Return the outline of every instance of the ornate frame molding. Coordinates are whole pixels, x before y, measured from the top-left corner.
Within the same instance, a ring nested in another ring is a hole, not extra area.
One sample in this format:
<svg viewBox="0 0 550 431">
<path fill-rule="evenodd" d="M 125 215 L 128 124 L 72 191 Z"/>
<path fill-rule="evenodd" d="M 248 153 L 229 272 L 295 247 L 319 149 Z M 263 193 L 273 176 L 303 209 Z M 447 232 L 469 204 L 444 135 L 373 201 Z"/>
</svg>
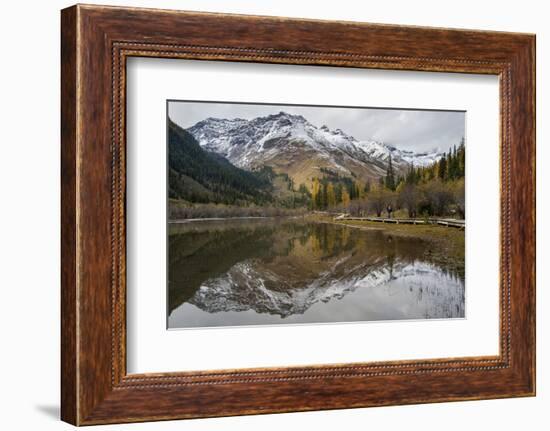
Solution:
<svg viewBox="0 0 550 431">
<path fill-rule="evenodd" d="M 62 271 L 62 419 L 74 424 L 89 424 L 382 405 L 533 395 L 535 370 L 534 279 L 534 36 L 530 35 L 254 17 L 79 5 L 62 11 Z M 500 76 L 501 132 L 501 210 L 500 355 L 493 357 L 444 358 L 432 360 L 344 364 L 300 367 L 126 375 L 125 262 L 126 59 L 133 56 L 228 61 L 494 74 Z M 266 32 L 256 37 L 254 28 L 284 29 L 287 36 L 282 40 Z M 309 36 L 337 31 L 340 39 L 313 42 Z M 513 209 L 520 207 L 531 216 L 520 223 Z M 215 24 L 221 31 L 206 34 L 201 27 Z M 304 400 L 299 394 L 305 391 L 310 395 Z"/>
</svg>

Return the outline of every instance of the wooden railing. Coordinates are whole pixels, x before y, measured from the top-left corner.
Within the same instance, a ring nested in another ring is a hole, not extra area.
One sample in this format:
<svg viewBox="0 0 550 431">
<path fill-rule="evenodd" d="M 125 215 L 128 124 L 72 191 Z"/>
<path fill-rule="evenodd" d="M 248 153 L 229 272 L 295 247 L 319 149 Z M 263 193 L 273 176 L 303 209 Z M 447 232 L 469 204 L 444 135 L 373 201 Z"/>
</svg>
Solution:
<svg viewBox="0 0 550 431">
<path fill-rule="evenodd" d="M 341 215 L 334 218 L 335 221 L 349 220 L 352 221 L 366 221 L 399 224 L 435 224 L 450 227 L 454 227 L 464 229 L 465 227 L 465 220 L 455 219 L 427 218 L 428 219 L 405 218 L 393 218 L 371 217 L 356 217 L 344 215 Z"/>
</svg>

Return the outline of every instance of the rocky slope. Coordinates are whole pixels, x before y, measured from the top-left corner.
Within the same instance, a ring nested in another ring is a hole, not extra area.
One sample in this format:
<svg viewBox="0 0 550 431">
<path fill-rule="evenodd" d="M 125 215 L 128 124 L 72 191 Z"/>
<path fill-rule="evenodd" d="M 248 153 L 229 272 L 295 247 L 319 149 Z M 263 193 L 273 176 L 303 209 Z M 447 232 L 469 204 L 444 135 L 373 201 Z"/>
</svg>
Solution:
<svg viewBox="0 0 550 431">
<path fill-rule="evenodd" d="M 332 130 L 325 126 L 317 127 L 300 115 L 293 115 L 282 112 L 250 120 L 242 119 L 228 119 L 208 118 L 187 129 L 195 138 L 203 148 L 221 155 L 238 167 L 249 170 L 255 170 L 267 165 L 273 167 L 276 171 L 289 174 L 297 184 L 303 183 L 307 184 L 312 178 L 323 176 L 322 169 L 328 170 L 343 176 L 357 178 L 362 181 L 376 180 L 385 173 L 390 155 L 396 171 L 405 171 L 411 164 L 415 166 L 426 166 L 441 158 L 441 153 L 417 153 L 401 150 L 381 142 L 373 141 L 360 141 L 338 129 Z"/>
</svg>

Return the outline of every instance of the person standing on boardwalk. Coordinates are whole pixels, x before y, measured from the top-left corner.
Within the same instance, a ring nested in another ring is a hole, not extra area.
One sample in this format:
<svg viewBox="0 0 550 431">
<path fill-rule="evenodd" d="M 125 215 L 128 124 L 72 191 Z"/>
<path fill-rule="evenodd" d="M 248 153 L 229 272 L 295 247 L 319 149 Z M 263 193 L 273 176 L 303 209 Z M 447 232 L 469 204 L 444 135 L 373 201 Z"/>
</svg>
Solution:
<svg viewBox="0 0 550 431">
<path fill-rule="evenodd" d="M 391 205 L 391 204 L 387 206 L 388 219 L 389 217 L 391 220 L 392 216 L 393 209 Z"/>
</svg>

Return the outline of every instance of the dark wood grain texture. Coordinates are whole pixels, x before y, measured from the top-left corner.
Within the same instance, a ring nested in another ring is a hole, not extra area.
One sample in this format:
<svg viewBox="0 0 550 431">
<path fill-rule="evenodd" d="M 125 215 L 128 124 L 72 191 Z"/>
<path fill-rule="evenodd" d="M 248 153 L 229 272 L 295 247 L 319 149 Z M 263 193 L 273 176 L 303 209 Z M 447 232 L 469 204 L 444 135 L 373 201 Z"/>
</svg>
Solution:
<svg viewBox="0 0 550 431">
<path fill-rule="evenodd" d="M 535 39 L 533 35 L 320 21 L 93 6 L 74 6 L 62 12 L 62 420 L 78 425 L 198 417 L 314 410 L 535 395 L 535 107 Z M 125 246 L 125 141 L 126 59 L 132 56 L 292 64 L 493 74 L 500 76 L 501 134 L 501 210 L 500 355 L 493 357 L 442 358 L 430 360 L 258 369 L 126 375 L 125 324 L 126 271 Z"/>
<path fill-rule="evenodd" d="M 62 257 L 61 276 L 62 289 L 61 294 L 61 361 L 62 365 L 61 376 L 61 415 L 64 420 L 73 423 L 78 422 L 77 415 L 77 344 L 77 306 L 76 291 L 77 287 L 76 274 L 76 215 L 77 211 L 76 196 L 76 126 L 77 122 L 76 109 L 77 86 L 76 79 L 76 65 L 77 61 L 76 40 L 77 29 L 76 24 L 76 8 L 67 9 L 62 15 L 61 30 L 61 192 L 61 253 Z"/>
</svg>

